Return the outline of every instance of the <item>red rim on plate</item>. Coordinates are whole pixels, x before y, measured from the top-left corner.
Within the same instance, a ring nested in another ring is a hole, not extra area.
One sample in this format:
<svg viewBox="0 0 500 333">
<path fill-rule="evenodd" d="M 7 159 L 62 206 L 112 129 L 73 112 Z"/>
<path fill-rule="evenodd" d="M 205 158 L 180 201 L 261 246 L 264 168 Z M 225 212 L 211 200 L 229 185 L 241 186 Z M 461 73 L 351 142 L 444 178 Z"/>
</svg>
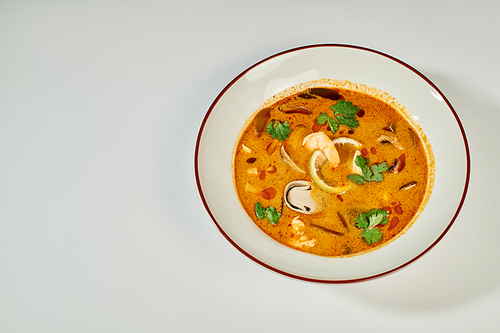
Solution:
<svg viewBox="0 0 500 333">
<path fill-rule="evenodd" d="M 470 176 L 470 153 L 465 131 L 459 118 L 452 105 L 436 85 L 416 69 L 404 62 L 394 57 L 378 51 L 363 47 L 343 44 L 319 44 L 313 45 L 303 46 L 291 49 L 275 54 L 260 61 L 246 69 L 232 80 L 219 94 L 212 103 L 205 116 L 199 130 L 195 148 L 195 154 L 194 159 L 195 165 L 195 174 L 198 191 L 205 208 L 218 229 L 221 233 L 233 246 L 250 259 L 262 266 L 270 270 L 285 276 L 304 281 L 310 282 L 330 284 L 338 284 L 360 282 L 370 280 L 391 274 L 407 266 L 420 258 L 437 244 L 445 235 L 449 230 L 457 218 L 464 203 L 469 184 Z M 462 135 L 466 158 L 466 173 L 464 186 L 460 201 L 448 225 L 435 241 L 413 258 L 396 267 L 384 272 L 361 278 L 340 280 L 327 280 L 310 278 L 297 275 L 281 270 L 265 263 L 243 249 L 225 232 L 214 216 L 208 204 L 202 189 L 199 171 L 199 153 L 201 138 L 207 122 L 214 108 L 217 104 L 222 96 L 241 78 L 247 73 L 256 67 L 270 60 L 283 55 L 306 49 L 312 49 L 314 48 L 342 48 L 355 49 L 370 52 L 389 59 L 405 67 L 421 78 L 436 91 L 447 105 L 454 117 Z"/>
</svg>

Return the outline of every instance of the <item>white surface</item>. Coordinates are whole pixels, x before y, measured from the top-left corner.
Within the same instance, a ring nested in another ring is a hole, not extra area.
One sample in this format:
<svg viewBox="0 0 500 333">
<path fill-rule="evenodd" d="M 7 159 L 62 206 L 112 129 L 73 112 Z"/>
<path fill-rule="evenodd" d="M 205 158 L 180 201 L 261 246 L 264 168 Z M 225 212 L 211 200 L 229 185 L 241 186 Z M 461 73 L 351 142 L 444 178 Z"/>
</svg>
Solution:
<svg viewBox="0 0 500 333">
<path fill-rule="evenodd" d="M 123 2 L 0 1 L 0 332 L 231 332 L 322 331 L 420 332 L 425 331 L 496 332 L 500 298 L 500 267 L 498 207 L 500 182 L 495 175 L 495 165 L 500 163 L 498 148 L 500 113 L 499 1 L 458 2 L 454 1 L 230 1 L 158 2 L 132 0 Z M 442 90 L 457 111 L 468 135 L 472 159 L 471 186 L 463 209 L 451 230 L 437 246 L 412 265 L 383 279 L 351 285 L 316 285 L 285 278 L 260 267 L 236 250 L 222 237 L 201 204 L 194 181 L 194 150 L 196 134 L 206 111 L 223 86 L 250 65 L 274 53 L 294 47 L 317 43 L 343 43 L 365 46 L 393 55 L 420 70 Z"/>
</svg>

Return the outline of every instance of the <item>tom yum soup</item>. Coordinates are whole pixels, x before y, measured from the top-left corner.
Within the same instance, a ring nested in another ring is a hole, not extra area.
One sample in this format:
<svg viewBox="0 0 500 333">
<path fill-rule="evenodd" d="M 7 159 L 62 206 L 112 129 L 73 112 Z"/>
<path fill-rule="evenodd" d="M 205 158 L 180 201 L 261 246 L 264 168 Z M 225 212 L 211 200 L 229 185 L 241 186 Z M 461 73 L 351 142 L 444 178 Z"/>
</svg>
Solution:
<svg viewBox="0 0 500 333">
<path fill-rule="evenodd" d="M 417 121 L 397 100 L 376 89 L 346 81 L 321 80 L 307 83 L 280 93 L 269 100 L 248 119 L 237 140 L 233 154 L 233 173 L 234 185 L 242 206 L 254 223 L 264 232 L 277 241 L 292 248 L 317 255 L 338 257 L 356 255 L 383 246 L 408 230 L 422 211 L 431 193 L 434 177 L 434 160 L 431 148 Z"/>
</svg>

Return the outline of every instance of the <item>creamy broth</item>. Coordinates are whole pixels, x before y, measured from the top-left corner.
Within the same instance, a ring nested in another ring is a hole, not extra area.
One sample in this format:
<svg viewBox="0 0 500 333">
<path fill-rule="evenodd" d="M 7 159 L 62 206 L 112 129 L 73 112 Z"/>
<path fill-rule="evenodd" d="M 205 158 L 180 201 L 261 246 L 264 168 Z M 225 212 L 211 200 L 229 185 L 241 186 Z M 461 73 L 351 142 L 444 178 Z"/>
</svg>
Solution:
<svg viewBox="0 0 500 333">
<path fill-rule="evenodd" d="M 326 80 L 290 89 L 272 98 L 251 116 L 240 133 L 233 152 L 233 175 L 234 185 L 243 209 L 260 229 L 275 240 L 294 249 L 322 256 L 350 256 L 369 251 L 384 245 L 406 232 L 422 211 L 430 195 L 433 183 L 434 163 L 431 149 L 425 135 L 406 109 L 387 95 L 375 89 L 345 81 Z M 357 107 L 355 118 L 359 126 L 340 125 L 332 130 L 328 122 L 318 125 L 318 118 L 325 114 L 334 120 L 342 118 L 342 114 L 335 117 L 334 105 Z M 387 170 L 380 173 L 383 179 L 379 181 L 373 180 L 360 185 L 348 177 L 354 174 L 362 175 L 358 155 L 368 161 L 368 167 L 385 165 Z M 360 215 L 376 209 L 387 212 L 382 220 L 386 223 L 375 225 L 367 230 L 356 223 Z M 277 124 L 289 124 L 290 134 L 284 139 L 274 138 L 266 131 L 271 127 L 278 131 Z M 276 223 L 272 223 L 266 215 L 258 217 L 256 205 L 260 205 L 263 209 L 272 208 L 280 216 Z M 375 227 L 382 237 L 376 242 L 370 243 L 363 232 L 372 232 Z M 336 151 L 339 160 L 333 159 Z M 318 86 L 329 90 L 317 90 Z"/>
</svg>

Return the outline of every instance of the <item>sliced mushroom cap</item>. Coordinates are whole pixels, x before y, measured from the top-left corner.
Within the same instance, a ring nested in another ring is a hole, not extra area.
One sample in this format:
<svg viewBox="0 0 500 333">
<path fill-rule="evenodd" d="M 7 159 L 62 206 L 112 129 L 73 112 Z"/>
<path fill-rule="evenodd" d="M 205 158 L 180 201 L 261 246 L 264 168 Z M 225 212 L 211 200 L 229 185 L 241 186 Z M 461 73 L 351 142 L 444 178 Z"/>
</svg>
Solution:
<svg viewBox="0 0 500 333">
<path fill-rule="evenodd" d="M 416 186 L 417 185 L 417 181 L 412 181 L 400 187 L 399 190 L 407 190 L 411 188 Z"/>
<path fill-rule="evenodd" d="M 294 211 L 305 214 L 313 214 L 319 212 L 324 208 L 319 204 L 312 198 L 311 193 L 314 185 L 310 182 L 301 180 L 291 181 L 285 188 L 284 193 L 284 201 L 287 207 Z"/>
<path fill-rule="evenodd" d="M 306 90 L 299 94 L 299 97 L 307 99 L 317 98 L 317 96 L 333 100 L 337 100 L 341 98 L 341 96 L 336 90 L 328 88 L 312 88 L 307 90 Z"/>
<path fill-rule="evenodd" d="M 302 173 L 306 173 L 306 171 L 295 163 L 291 156 L 288 153 L 285 148 L 285 145 L 282 145 L 280 149 L 281 156 L 283 161 L 287 164 L 294 170 Z"/>
<path fill-rule="evenodd" d="M 406 156 L 405 153 L 402 153 L 399 157 L 395 159 L 394 164 L 387 170 L 390 172 L 396 173 L 400 172 L 404 169 L 405 165 Z"/>
<path fill-rule="evenodd" d="M 381 128 L 385 131 L 386 131 L 390 132 L 395 133 L 395 127 L 394 123 L 389 124 L 391 125 Z"/>
<path fill-rule="evenodd" d="M 312 114 L 312 111 L 308 108 L 304 106 L 286 105 L 284 105 L 280 108 L 279 109 L 280 111 L 286 113 L 295 113 L 308 114 Z"/>
<path fill-rule="evenodd" d="M 378 141 L 381 143 L 389 143 L 394 146 L 394 147 L 400 149 L 404 149 L 398 141 L 397 138 L 391 135 L 385 135 L 385 134 L 379 136 Z"/>
<path fill-rule="evenodd" d="M 266 127 L 266 124 L 269 118 L 270 118 L 270 114 L 271 108 L 264 108 L 258 112 L 254 119 L 254 133 L 259 137 L 264 131 Z"/>
<path fill-rule="evenodd" d="M 312 88 L 307 91 L 311 94 L 323 97 L 324 98 L 330 99 L 333 100 L 337 100 L 341 98 L 341 96 L 336 90 L 327 88 Z"/>
<path fill-rule="evenodd" d="M 412 129 L 409 129 L 410 134 L 412 139 L 413 145 L 415 148 L 417 145 L 417 139 L 416 135 Z"/>
</svg>

